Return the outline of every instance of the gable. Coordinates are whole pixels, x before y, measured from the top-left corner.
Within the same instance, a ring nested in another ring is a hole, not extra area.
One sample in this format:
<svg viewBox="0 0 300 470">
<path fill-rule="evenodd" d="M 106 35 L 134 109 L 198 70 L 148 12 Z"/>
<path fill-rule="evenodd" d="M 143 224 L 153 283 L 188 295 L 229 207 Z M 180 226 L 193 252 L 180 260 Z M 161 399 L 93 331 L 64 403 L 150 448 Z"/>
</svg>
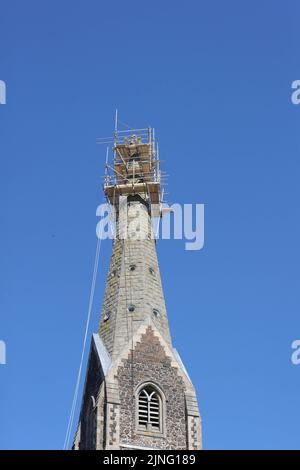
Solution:
<svg viewBox="0 0 300 470">
<path fill-rule="evenodd" d="M 163 363 L 175 368 L 183 381 L 188 392 L 189 391 L 194 392 L 194 388 L 176 350 L 174 351 L 164 339 L 152 321 L 149 319 L 143 323 L 134 335 L 131 341 L 128 342 L 118 357 L 112 364 L 107 374 L 107 381 L 113 380 L 118 368 L 122 363 L 122 361 L 128 359 L 132 354 L 133 349 L 134 361 L 136 361 L 138 357 L 145 363 Z"/>
</svg>

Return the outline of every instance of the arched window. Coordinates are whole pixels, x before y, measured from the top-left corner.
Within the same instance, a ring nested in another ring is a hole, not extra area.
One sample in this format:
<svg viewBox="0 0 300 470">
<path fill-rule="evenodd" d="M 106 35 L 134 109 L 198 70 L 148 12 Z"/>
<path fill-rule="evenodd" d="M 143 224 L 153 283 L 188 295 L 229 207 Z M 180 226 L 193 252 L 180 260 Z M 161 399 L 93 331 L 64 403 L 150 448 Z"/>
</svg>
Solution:
<svg viewBox="0 0 300 470">
<path fill-rule="evenodd" d="M 156 432 L 161 433 L 163 426 L 163 402 L 162 397 L 160 393 L 155 386 L 151 384 L 147 384 L 140 388 L 137 394 L 137 426 L 139 431 Z"/>
</svg>

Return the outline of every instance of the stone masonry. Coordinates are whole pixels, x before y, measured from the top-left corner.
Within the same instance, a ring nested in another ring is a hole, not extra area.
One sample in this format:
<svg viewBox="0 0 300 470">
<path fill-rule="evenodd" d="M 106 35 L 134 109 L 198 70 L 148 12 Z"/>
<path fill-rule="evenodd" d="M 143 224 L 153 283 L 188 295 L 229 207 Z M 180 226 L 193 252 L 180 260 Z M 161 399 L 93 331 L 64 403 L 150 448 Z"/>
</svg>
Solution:
<svg viewBox="0 0 300 470">
<path fill-rule="evenodd" d="M 132 193 L 123 205 L 119 204 L 117 214 L 117 236 L 113 243 L 112 253 L 98 332 L 93 335 L 91 345 L 79 422 L 73 446 L 75 450 L 88 449 L 109 450 L 144 449 L 197 450 L 202 449 L 201 422 L 195 390 L 177 352 L 173 347 L 171 337 L 156 251 L 156 243 L 152 231 L 149 199 L 147 192 L 134 194 L 134 185 L 129 184 L 122 187 Z M 146 406 L 140 399 L 141 393 L 148 397 Z M 146 425 L 139 417 L 147 412 Z M 152 394 L 156 399 L 157 405 L 150 405 Z M 144 390 L 153 391 L 151 396 L 145 394 Z M 158 419 L 159 425 L 155 425 L 153 419 Z"/>
</svg>

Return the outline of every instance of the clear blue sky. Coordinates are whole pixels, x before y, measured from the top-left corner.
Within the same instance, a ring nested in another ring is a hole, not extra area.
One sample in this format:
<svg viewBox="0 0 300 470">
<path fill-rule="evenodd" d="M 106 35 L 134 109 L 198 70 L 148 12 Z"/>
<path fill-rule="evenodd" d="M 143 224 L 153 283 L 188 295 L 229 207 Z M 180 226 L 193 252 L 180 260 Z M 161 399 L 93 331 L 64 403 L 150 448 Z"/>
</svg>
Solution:
<svg viewBox="0 0 300 470">
<path fill-rule="evenodd" d="M 80 355 L 96 242 L 96 207 L 102 199 L 103 150 L 95 145 L 96 137 L 112 134 L 114 109 L 118 107 L 121 119 L 133 126 L 153 125 L 156 129 L 165 170 L 169 173 L 168 202 L 205 203 L 205 248 L 200 252 L 186 252 L 182 241 L 160 241 L 158 251 L 173 339 L 196 386 L 203 420 L 203 436 L 205 449 L 260 448 L 300 448 L 300 368 L 291 364 L 291 341 L 300 338 L 299 246 L 300 108 L 290 102 L 290 82 L 300 78 L 299 33 L 300 2 L 271 0 L 238 1 L 138 2 L 1 0 L 0 5 L 0 79 L 7 83 L 7 104 L 0 107 L 0 172 L 1 249 L 0 339 L 7 341 L 7 366 L 0 366 L 0 449 L 62 449 Z M 96 331 L 111 248 L 110 241 L 103 243 L 91 331 Z"/>
</svg>

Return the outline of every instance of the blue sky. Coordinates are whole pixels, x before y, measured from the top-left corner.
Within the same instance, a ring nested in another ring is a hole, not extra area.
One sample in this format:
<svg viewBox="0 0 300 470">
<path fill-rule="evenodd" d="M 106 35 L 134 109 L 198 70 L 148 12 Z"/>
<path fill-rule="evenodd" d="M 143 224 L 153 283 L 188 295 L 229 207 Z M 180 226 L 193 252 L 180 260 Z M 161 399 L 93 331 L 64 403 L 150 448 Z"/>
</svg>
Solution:
<svg viewBox="0 0 300 470">
<path fill-rule="evenodd" d="M 184 241 L 159 241 L 158 252 L 173 338 L 197 390 L 203 422 L 203 436 L 205 449 L 300 448 L 299 408 L 300 368 L 290 362 L 292 340 L 300 339 L 299 248 L 300 107 L 290 103 L 291 82 L 299 78 L 299 2 L 266 0 L 247 2 L 236 1 L 140 2 L 63 1 L 0 1 L 0 78 L 7 84 L 7 104 L 0 106 L 0 152 L 1 162 L 0 209 L 1 213 L 0 276 L 0 339 L 7 343 L 7 365 L 0 367 L 0 449 L 60 449 L 63 445 L 82 343 L 95 250 L 96 207 L 102 201 L 101 180 L 105 150 L 96 146 L 96 137 L 112 134 L 114 109 L 119 108 L 120 119 L 134 127 L 153 125 L 158 135 L 163 168 L 169 173 L 167 202 L 205 203 L 205 248 L 198 252 L 184 251 Z M 90 335 L 97 327 L 111 247 L 110 241 L 103 243 Z"/>
</svg>

